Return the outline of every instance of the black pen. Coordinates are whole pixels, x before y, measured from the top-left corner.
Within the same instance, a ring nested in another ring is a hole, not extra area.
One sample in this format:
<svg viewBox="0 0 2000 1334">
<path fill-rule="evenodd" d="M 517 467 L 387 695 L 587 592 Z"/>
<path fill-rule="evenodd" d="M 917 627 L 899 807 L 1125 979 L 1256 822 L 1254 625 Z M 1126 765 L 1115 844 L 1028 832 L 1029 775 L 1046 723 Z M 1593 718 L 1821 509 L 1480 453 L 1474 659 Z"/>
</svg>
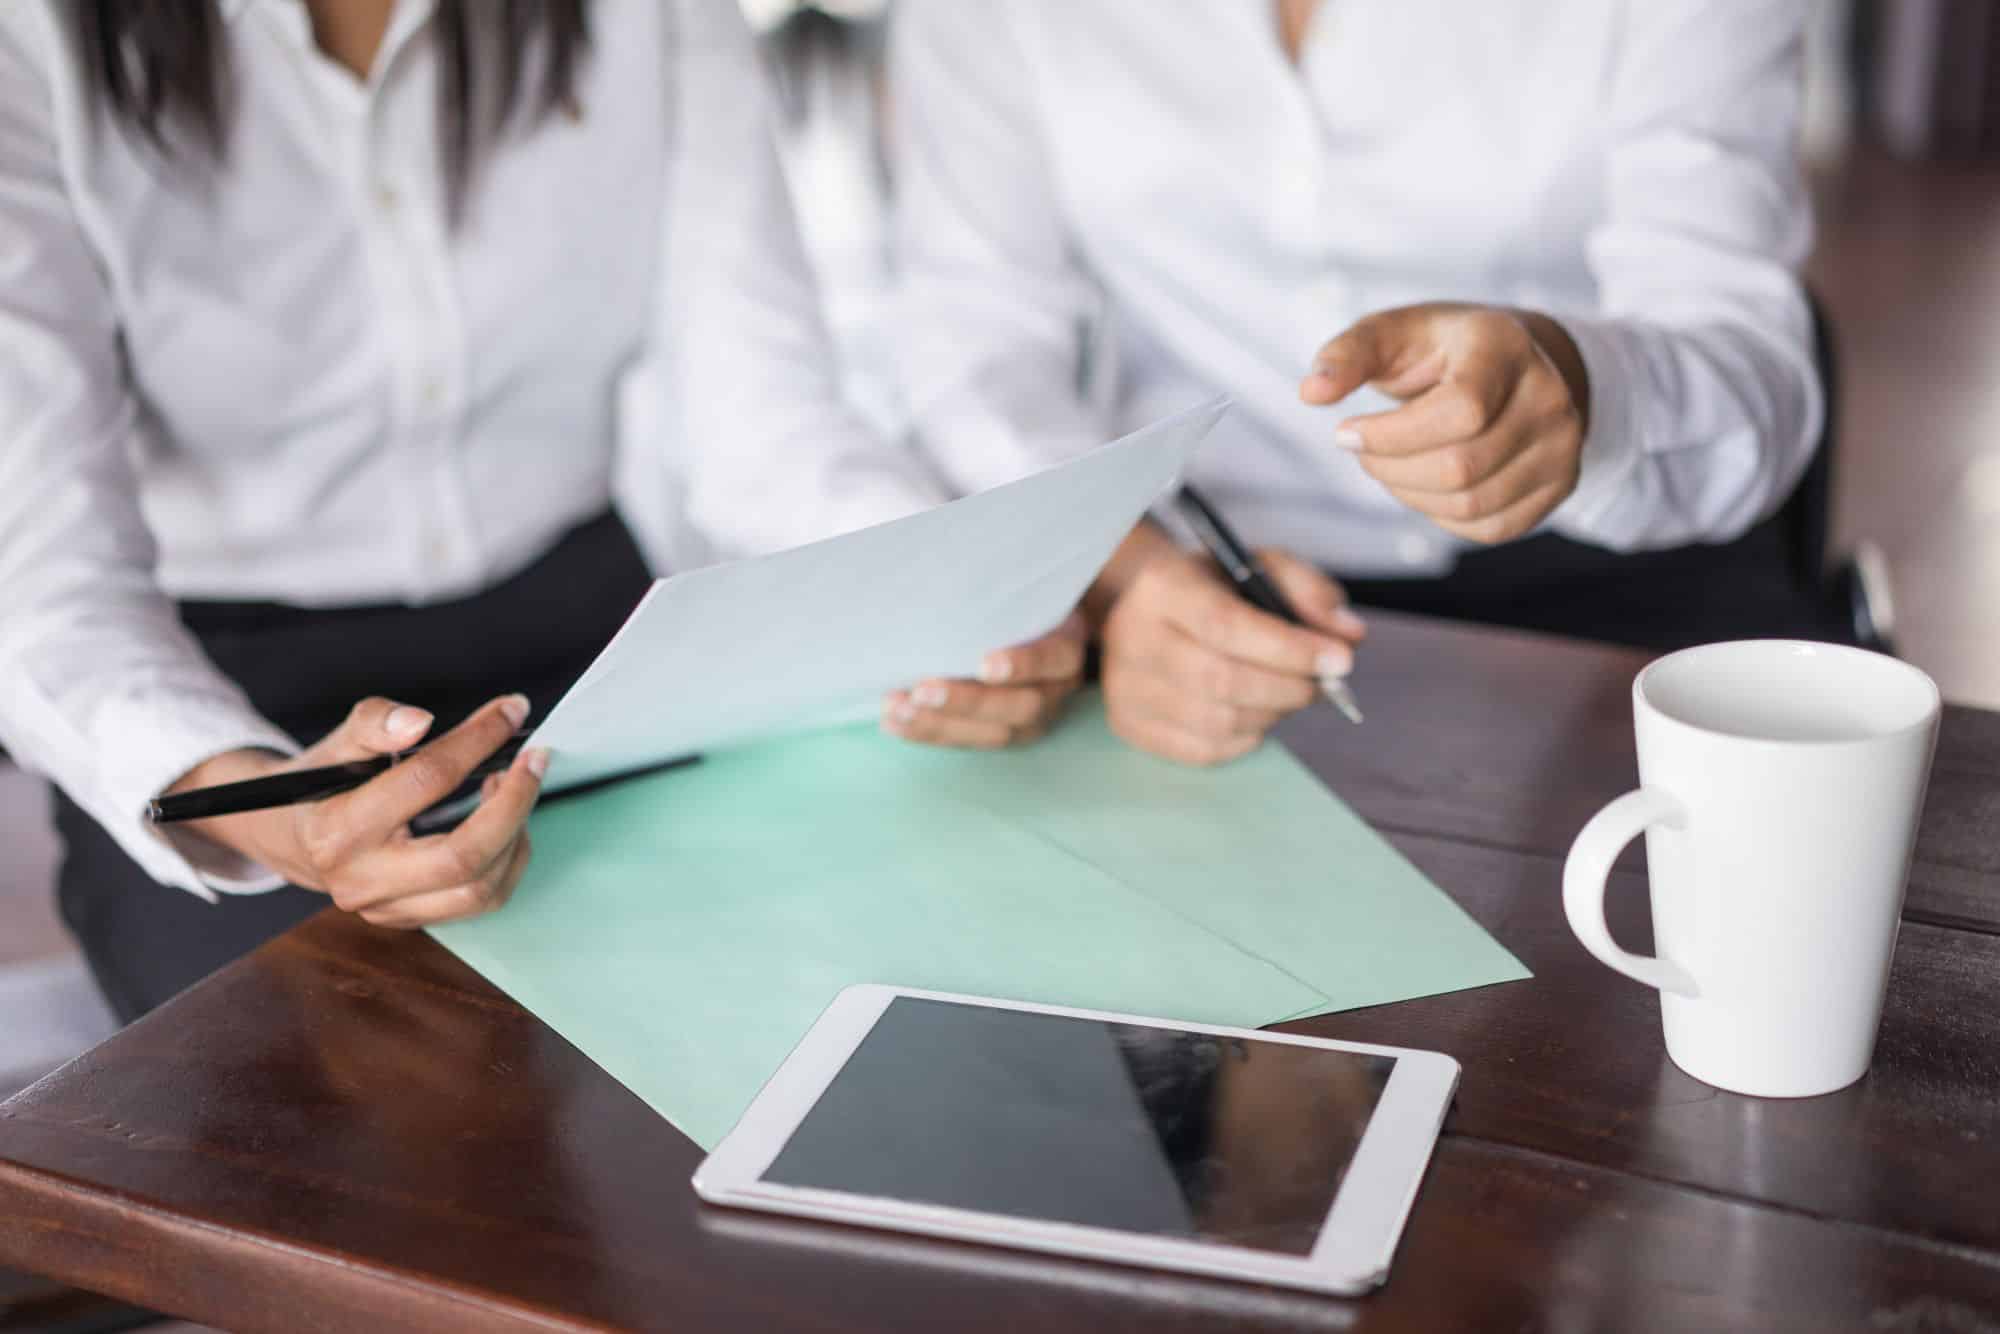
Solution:
<svg viewBox="0 0 2000 1334">
<path fill-rule="evenodd" d="M 413 752 L 405 751 L 332 765 L 283 773 L 161 796 L 148 802 L 147 819 L 154 824 L 165 824 L 223 816 L 320 800 L 355 789 L 385 772 Z M 507 769 L 525 741 L 525 734 L 513 737 L 472 771 L 460 788 L 438 805 L 446 807 L 469 788 L 476 792 L 486 776 Z"/>
<path fill-rule="evenodd" d="M 1242 598 L 1260 609 L 1298 626 L 1306 624 L 1278 589 L 1263 566 L 1211 506 L 1191 486 L 1183 485 L 1176 497 L 1177 506 L 1206 549 L 1225 572 Z M 1364 719 L 1351 688 L 1340 678 L 1322 675 L 1318 680 L 1323 694 L 1343 715 L 1357 725 Z"/>
</svg>

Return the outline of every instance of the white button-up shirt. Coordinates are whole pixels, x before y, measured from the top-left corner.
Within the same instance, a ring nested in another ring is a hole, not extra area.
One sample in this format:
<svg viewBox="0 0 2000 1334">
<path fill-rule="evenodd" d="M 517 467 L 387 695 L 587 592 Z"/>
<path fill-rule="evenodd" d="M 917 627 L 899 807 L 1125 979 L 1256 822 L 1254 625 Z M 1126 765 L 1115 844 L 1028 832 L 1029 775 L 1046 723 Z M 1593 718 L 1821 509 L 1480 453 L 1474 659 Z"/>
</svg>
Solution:
<svg viewBox="0 0 2000 1334">
<path fill-rule="evenodd" d="M 1217 389 L 1238 402 L 1194 470 L 1247 533 L 1356 574 L 1444 571 L 1463 545 L 1399 504 L 1330 439 L 1345 414 L 1386 405 L 1368 393 L 1335 410 L 1301 405 L 1296 390 L 1316 348 L 1366 313 L 1416 302 L 1458 300 L 1540 310 L 1560 318 L 1581 348 L 1593 391 L 1581 482 L 1547 527 L 1618 551 L 1730 538 L 1779 505 L 1811 458 L 1822 410 L 1798 268 L 1810 245 L 1810 209 L 1794 154 L 1801 92 L 1803 0 L 1323 0 L 1296 65 L 1284 53 L 1271 0 L 909 0 L 893 20 L 890 78 L 896 100 L 900 363 L 914 421 L 960 487 L 989 485 Z"/>
<path fill-rule="evenodd" d="M 292 747 L 215 671 L 176 620 L 172 598 L 277 600 L 305 606 L 448 600 L 504 580 L 609 502 L 623 423 L 643 415 L 641 475 L 678 494 L 662 502 L 727 552 L 777 548 L 907 512 L 937 497 L 910 456 L 887 450 L 843 407 L 774 155 L 759 65 L 733 0 L 596 0 L 580 112 L 504 138 L 482 162 L 461 224 L 448 222 L 436 130 L 436 73 L 425 0 L 402 0 L 365 84 L 318 52 L 300 0 L 221 0 L 232 92 L 230 138 L 219 168 L 191 149 L 164 164 L 92 104 L 61 0 L 9 0 L 0 7 L 0 739 L 19 760 L 55 778 L 157 878 L 205 893 L 195 868 L 140 823 L 145 801 L 203 759 L 236 746 Z"/>
</svg>

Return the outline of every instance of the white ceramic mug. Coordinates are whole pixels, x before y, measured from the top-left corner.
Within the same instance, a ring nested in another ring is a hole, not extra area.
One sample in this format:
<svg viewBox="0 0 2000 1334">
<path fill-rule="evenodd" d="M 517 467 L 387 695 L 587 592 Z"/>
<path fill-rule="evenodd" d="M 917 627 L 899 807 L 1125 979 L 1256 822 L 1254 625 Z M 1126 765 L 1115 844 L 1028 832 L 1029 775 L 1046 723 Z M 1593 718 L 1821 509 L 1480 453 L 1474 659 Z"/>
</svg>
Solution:
<svg viewBox="0 0 2000 1334">
<path fill-rule="evenodd" d="M 1613 801 L 1586 825 L 1571 848 L 1564 875 L 1564 904 L 1572 929 L 1591 954 L 1618 971 L 1659 990 L 1667 1052 L 1690 1075 L 1724 1089 L 1761 1096 L 1809 1096 L 1841 1088 L 1861 1077 L 1872 1055 L 1937 728 L 1940 694 L 1925 672 L 1892 658 L 1847 647 L 1774 639 L 1713 644 L 1671 654 L 1645 667 L 1632 686 L 1641 788 Z M 1657 957 L 1634 955 L 1611 941 L 1603 905 L 1606 876 L 1625 843 L 1645 831 Z"/>
</svg>

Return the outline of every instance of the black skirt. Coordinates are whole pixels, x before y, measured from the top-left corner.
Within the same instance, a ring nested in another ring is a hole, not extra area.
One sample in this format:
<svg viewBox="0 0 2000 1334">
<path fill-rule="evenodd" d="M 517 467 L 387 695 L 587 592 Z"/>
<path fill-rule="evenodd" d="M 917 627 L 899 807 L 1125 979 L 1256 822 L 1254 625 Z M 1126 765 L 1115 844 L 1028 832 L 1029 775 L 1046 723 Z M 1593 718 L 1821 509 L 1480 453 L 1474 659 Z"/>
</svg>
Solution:
<svg viewBox="0 0 2000 1334">
<path fill-rule="evenodd" d="M 542 717 L 614 634 L 649 586 L 649 571 L 623 524 L 610 513 L 575 529 L 528 569 L 490 590 L 458 601 L 422 607 L 388 606 L 312 609 L 269 603 L 185 603 L 180 616 L 222 672 L 242 686 L 261 714 L 308 744 L 339 724 L 355 701 L 376 694 L 431 710 L 440 732 L 493 697 L 519 690 Z M 58 792 L 56 818 L 66 849 L 57 884 L 62 913 L 113 1009 L 127 1022 L 328 904 L 326 896 L 291 887 L 260 895 L 225 896 L 215 905 L 153 880 L 81 809 Z"/>
</svg>

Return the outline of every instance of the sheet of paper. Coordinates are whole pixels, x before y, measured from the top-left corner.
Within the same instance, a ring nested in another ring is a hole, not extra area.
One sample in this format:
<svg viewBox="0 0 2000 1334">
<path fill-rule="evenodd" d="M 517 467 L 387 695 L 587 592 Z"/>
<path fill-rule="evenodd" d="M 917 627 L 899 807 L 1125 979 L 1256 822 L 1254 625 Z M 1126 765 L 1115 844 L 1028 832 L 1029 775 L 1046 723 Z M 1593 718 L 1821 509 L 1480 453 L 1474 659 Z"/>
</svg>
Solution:
<svg viewBox="0 0 2000 1334">
<path fill-rule="evenodd" d="M 1046 740 L 1014 752 L 979 754 L 914 748 L 865 725 L 775 740 L 713 754 L 699 765 L 552 803 L 534 817 L 535 859 L 513 902 L 500 914 L 436 930 L 440 940 L 584 1051 L 705 1148 L 721 1137 L 836 991 L 851 982 L 881 982 L 1246 1026 L 1527 976 L 1519 964 L 1276 744 L 1221 770 L 1183 769 L 1135 752 L 1110 735 L 1093 694 Z"/>
<path fill-rule="evenodd" d="M 927 676 L 973 676 L 984 653 L 1045 634 L 1070 611 L 1127 531 L 1170 486 L 1227 406 L 1219 399 L 1168 418 L 1045 472 L 913 516 L 775 555 L 704 568 L 658 582 L 615 639 L 535 733 L 535 742 L 553 751 L 550 791 L 812 722 L 872 717 L 885 691 Z"/>
</svg>

